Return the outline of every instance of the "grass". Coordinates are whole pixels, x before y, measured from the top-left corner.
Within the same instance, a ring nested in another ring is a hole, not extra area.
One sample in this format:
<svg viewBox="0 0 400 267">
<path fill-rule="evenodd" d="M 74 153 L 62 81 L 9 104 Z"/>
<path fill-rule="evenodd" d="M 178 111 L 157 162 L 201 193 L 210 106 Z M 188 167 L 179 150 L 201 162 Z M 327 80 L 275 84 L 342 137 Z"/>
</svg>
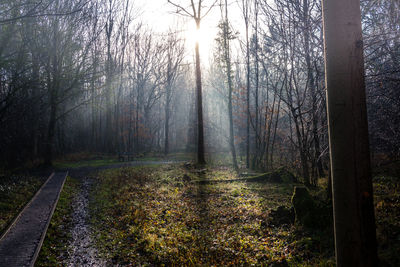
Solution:
<svg viewBox="0 0 400 267">
<path fill-rule="evenodd" d="M 135 159 L 135 161 L 166 161 L 164 160 L 171 161 L 190 161 L 195 159 L 195 155 L 191 153 L 181 152 L 174 152 L 167 155 L 166 155 L 162 153 L 150 153 L 142 154 L 138 155 Z"/>
<path fill-rule="evenodd" d="M 248 183 L 237 175 L 231 168 L 214 166 L 200 169 L 193 165 L 172 164 L 112 169 L 100 172 L 91 194 L 89 205 L 96 246 L 103 257 L 112 265 L 187 265 L 214 266 L 218 265 L 297 266 L 334 266 L 333 233 L 331 227 L 324 230 L 307 229 L 294 225 L 274 225 L 270 223 L 271 212 L 281 206 L 289 207 L 294 184 L 281 184 L 264 182 Z M 388 176 L 381 170 L 374 179 L 375 212 L 377 225 L 378 253 L 383 266 L 396 266 L 400 260 L 400 182 L 399 176 Z M 36 266 L 59 266 L 65 263 L 70 237 L 72 206 L 72 200 L 79 188 L 78 181 L 68 177 L 48 231 Z M 28 176 L 2 175 L 0 179 L 0 225 L 3 229 L 30 199 L 46 178 Z M 81 164 L 107 164 L 105 159 L 80 159 L 76 161 L 69 159 L 71 166 L 84 166 Z M 326 179 L 320 179 L 320 186 L 325 189 L 313 191 L 313 195 L 321 195 L 326 188 Z M 203 180 L 222 181 L 215 183 L 198 183 Z M 161 160 L 157 157 L 153 160 Z"/>
<path fill-rule="evenodd" d="M 80 153 L 71 154 L 67 155 L 54 161 L 53 165 L 57 169 L 77 168 L 82 167 L 97 167 L 110 165 L 123 163 L 124 162 L 118 161 L 117 154 L 113 155 L 103 154 L 95 154 L 84 152 Z M 147 153 L 146 155 L 142 154 L 137 156 L 133 161 L 163 161 L 167 160 L 172 161 L 188 161 L 193 159 L 193 155 L 187 153 L 183 153 L 172 153 L 167 156 L 163 154 L 157 153 Z"/>
<path fill-rule="evenodd" d="M 109 158 L 105 159 L 94 159 L 90 160 L 72 161 L 55 161 L 53 166 L 57 169 L 78 168 L 81 167 L 96 167 L 109 165 L 121 163 L 115 158 Z"/>
<path fill-rule="evenodd" d="M 79 189 L 79 182 L 75 179 L 68 176 L 66 180 L 50 224 L 43 244 L 37 260 L 34 266 L 60 266 L 64 264 L 67 257 L 68 245 L 71 238 L 72 220 L 72 216 L 73 210 L 72 203 L 76 193 Z"/>
<path fill-rule="evenodd" d="M 112 264 L 157 265 L 198 265 L 202 266 L 223 265 L 263 265 L 278 264 L 294 266 L 312 265 L 325 266 L 333 266 L 331 244 L 327 248 L 321 235 L 307 233 L 298 227 L 287 225 L 275 226 L 267 224 L 271 210 L 283 205 L 289 207 L 293 185 L 289 184 L 283 185 L 267 183 L 224 182 L 215 184 L 199 183 L 193 181 L 212 179 L 230 180 L 238 177 L 227 168 L 216 168 L 205 170 L 188 169 L 177 165 L 167 165 L 135 168 L 127 168 L 104 171 L 99 174 L 98 183 L 92 192 L 93 200 L 90 205 L 93 225 L 99 250 Z"/>
<path fill-rule="evenodd" d="M 78 168 L 81 167 L 96 167 L 105 165 L 109 165 L 118 163 L 116 156 L 112 156 L 105 154 L 100 154 L 85 152 L 76 153 L 68 154 L 62 157 L 55 160 L 53 164 L 56 169 Z"/>
<path fill-rule="evenodd" d="M 44 182 L 47 177 L 41 177 L 25 175 L 14 175 L 9 174 L 0 176 L 0 233 L 3 233 L 12 221 L 31 199 Z"/>
</svg>

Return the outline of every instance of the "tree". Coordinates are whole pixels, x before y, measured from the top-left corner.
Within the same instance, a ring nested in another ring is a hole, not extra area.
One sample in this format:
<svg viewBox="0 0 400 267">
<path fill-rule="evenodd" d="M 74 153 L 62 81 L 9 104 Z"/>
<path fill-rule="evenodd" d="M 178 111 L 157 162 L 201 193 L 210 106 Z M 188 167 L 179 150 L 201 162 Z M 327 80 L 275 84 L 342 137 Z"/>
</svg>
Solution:
<svg viewBox="0 0 400 267">
<path fill-rule="evenodd" d="M 312 113 L 311 111 L 312 121 L 312 138 L 314 146 L 314 159 L 313 164 L 315 164 L 317 168 L 318 176 L 323 176 L 323 172 L 322 163 L 320 157 L 320 144 L 318 132 L 319 115 L 317 111 L 317 92 L 316 88 L 313 68 L 311 60 L 313 47 L 312 48 L 310 39 L 312 38 L 311 31 L 311 27 L 310 4 L 308 0 L 303 0 L 303 4 L 300 13 L 304 14 L 302 19 L 303 23 L 303 31 L 304 47 L 305 57 L 307 72 L 307 85 L 310 90 L 311 98 L 311 105 Z M 317 184 L 315 176 L 313 183 L 315 185 Z"/>
<path fill-rule="evenodd" d="M 47 138 L 45 146 L 44 155 L 45 164 L 51 165 L 53 158 L 53 150 L 57 122 L 73 109 L 77 106 L 66 108 L 61 106 L 82 92 L 83 79 L 86 68 L 85 64 L 88 56 L 89 48 L 92 44 L 91 39 L 94 36 L 89 36 L 89 40 L 84 41 L 74 37 L 79 36 L 86 31 L 86 25 L 79 27 L 81 23 L 88 19 L 84 17 L 79 20 L 78 14 L 74 13 L 63 19 L 56 15 L 49 20 L 49 26 L 47 34 L 51 37 L 47 40 L 50 47 L 47 53 L 47 63 L 45 67 L 46 71 L 48 104 L 50 111 L 47 127 Z M 55 0 L 52 8 L 56 14 L 75 6 L 74 3 L 64 3 L 59 0 Z M 80 61 L 73 61 L 75 57 L 80 57 Z M 78 0 L 75 4 L 81 4 Z"/>
<path fill-rule="evenodd" d="M 399 28 L 400 2 L 396 0 L 392 0 L 372 1 L 361 1 L 362 20 L 364 41 L 365 68 L 366 74 L 367 102 L 369 119 L 370 143 L 372 150 L 372 159 L 376 162 L 382 161 L 382 155 L 385 155 L 387 159 L 394 160 L 400 157 L 400 116 L 400 92 L 399 88 L 400 82 L 400 33 Z"/>
<path fill-rule="evenodd" d="M 226 78 L 228 90 L 228 109 L 229 131 L 229 145 L 231 153 L 232 159 L 232 163 L 235 169 L 238 170 L 237 158 L 236 157 L 235 141 L 233 119 L 232 95 L 233 89 L 232 72 L 232 68 L 230 46 L 230 41 L 236 38 L 230 27 L 228 16 L 228 9 L 227 0 L 225 0 L 224 9 L 225 9 L 224 13 L 222 10 L 222 2 L 221 5 L 221 10 L 222 20 L 219 25 L 220 31 L 219 36 L 220 37 L 216 39 L 221 46 L 220 53 L 221 60 L 220 60 L 225 71 Z"/>
<path fill-rule="evenodd" d="M 8 12 L 4 12 L 12 16 L 5 16 L 0 19 L 0 24 L 5 24 L 12 23 L 18 20 L 40 17 L 63 16 L 69 15 L 82 11 L 84 7 L 88 2 L 83 0 L 79 4 L 75 6 L 73 10 L 63 11 L 57 11 L 51 10 L 51 5 L 57 0 L 35 1 L 12 1 L 10 2 L 14 2 L 8 10 Z"/>
<path fill-rule="evenodd" d="M 363 46 L 361 24 L 360 4 L 359 0 L 323 0 L 325 62 L 330 148 L 333 196 L 334 220 L 336 255 L 337 266 L 378 266 L 376 246 L 376 238 L 370 160 L 365 92 L 363 57 Z"/>
<path fill-rule="evenodd" d="M 195 45 L 196 85 L 197 111 L 197 160 L 199 164 L 205 164 L 204 147 L 204 135 L 203 116 L 202 93 L 201 68 L 200 63 L 199 42 L 197 39 Z M 201 20 L 209 13 L 214 6 L 218 0 L 216 0 L 209 6 L 207 11 L 203 15 L 202 11 L 203 5 L 204 0 L 198 0 L 197 4 L 192 0 L 190 6 L 188 7 L 192 9 L 191 13 L 188 9 L 169 0 L 168 2 L 177 8 L 177 13 L 187 16 L 191 18 L 195 21 L 196 25 L 196 30 L 199 31 L 200 29 Z"/>
<path fill-rule="evenodd" d="M 164 148 L 164 152 L 166 156 L 169 152 L 169 137 L 170 129 L 169 131 L 170 124 L 171 102 L 174 92 L 173 86 L 176 79 L 179 73 L 179 67 L 183 59 L 184 52 L 183 54 L 184 47 L 181 42 L 174 33 L 170 30 L 168 34 L 167 45 L 166 49 L 167 57 L 167 64 L 165 74 L 166 78 L 165 87 L 165 118 L 164 131 L 165 135 Z"/>
<path fill-rule="evenodd" d="M 246 52 L 246 105 L 247 103 L 246 112 L 247 117 L 246 126 L 246 168 L 250 168 L 250 74 L 250 56 L 249 33 L 249 0 L 242 0 L 242 4 L 241 7 L 243 15 L 243 17 L 245 25 L 245 34 L 246 42 L 245 40 Z"/>
<path fill-rule="evenodd" d="M 259 131 L 260 127 L 259 126 L 259 80 L 260 76 L 259 69 L 259 55 L 258 24 L 258 1 L 254 0 L 254 32 L 252 38 L 252 43 L 253 47 L 252 52 L 254 59 L 254 90 L 255 96 L 254 94 L 255 114 L 255 121 L 253 125 L 254 130 L 255 134 L 255 155 L 260 154 L 260 142 L 259 135 L 260 137 Z M 253 157 L 253 163 L 252 161 L 253 169 L 255 166 L 255 159 L 258 157 Z"/>
</svg>

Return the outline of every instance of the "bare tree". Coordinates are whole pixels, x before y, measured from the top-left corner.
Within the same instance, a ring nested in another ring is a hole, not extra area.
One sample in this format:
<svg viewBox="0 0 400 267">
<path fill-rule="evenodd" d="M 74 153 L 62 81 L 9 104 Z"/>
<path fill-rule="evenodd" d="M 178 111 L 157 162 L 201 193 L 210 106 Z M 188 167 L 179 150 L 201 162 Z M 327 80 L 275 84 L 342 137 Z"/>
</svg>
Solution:
<svg viewBox="0 0 400 267">
<path fill-rule="evenodd" d="M 179 74 L 179 68 L 182 61 L 184 53 L 183 52 L 184 48 L 182 40 L 178 39 L 178 36 L 170 30 L 168 34 L 166 51 L 167 55 L 167 61 L 165 75 L 166 82 L 165 83 L 165 120 L 164 129 L 165 135 L 164 148 L 164 152 L 166 156 L 169 152 L 169 142 L 171 110 L 171 104 L 172 98 L 174 94 L 174 83 L 177 78 Z"/>
<path fill-rule="evenodd" d="M 197 159 L 198 163 L 203 164 L 205 163 L 204 148 L 204 136 L 203 115 L 202 94 L 202 90 L 201 69 L 200 62 L 199 43 L 197 39 L 195 46 L 196 73 L 196 87 L 197 109 L 197 129 L 198 127 L 197 136 Z M 200 28 L 201 20 L 208 14 L 215 5 L 218 0 L 215 0 L 208 8 L 204 14 L 202 13 L 203 5 L 204 0 L 198 0 L 197 4 L 192 0 L 191 1 L 189 7 L 185 7 L 168 0 L 168 2 L 178 9 L 177 10 L 176 13 L 192 18 L 196 24 L 196 28 L 199 32 Z M 191 11 L 188 10 L 191 9 Z"/>
<path fill-rule="evenodd" d="M 40 17 L 65 16 L 80 12 L 88 3 L 88 1 L 82 0 L 78 3 L 75 3 L 74 8 L 72 9 L 60 11 L 56 11 L 52 9 L 53 4 L 58 0 L 36 1 L 29 0 L 25 1 L 10 1 L 10 6 L 7 12 L 8 14 L 0 19 L 0 24 L 7 24 L 12 23 L 18 20 Z M 22 10 L 22 12 L 19 11 Z"/>
<path fill-rule="evenodd" d="M 247 117 L 246 128 L 246 168 L 250 168 L 250 111 L 250 74 L 251 76 L 250 69 L 250 55 L 249 32 L 250 9 L 249 0 L 241 0 L 241 8 L 244 21 L 245 25 L 245 35 L 246 41 L 245 39 L 246 59 L 246 103 L 247 107 L 246 112 Z"/>
<path fill-rule="evenodd" d="M 231 52 L 230 41 L 236 38 L 231 29 L 228 16 L 228 7 L 227 0 L 225 0 L 224 4 L 221 3 L 221 14 L 222 20 L 219 25 L 220 31 L 220 37 L 216 39 L 221 46 L 220 50 L 221 56 L 220 54 L 221 59 L 220 61 L 222 66 L 225 70 L 225 73 L 228 90 L 228 95 L 227 93 L 228 101 L 228 109 L 229 131 L 229 145 L 231 153 L 232 159 L 232 163 L 235 169 L 238 170 L 238 166 L 237 162 L 235 144 L 234 126 L 233 119 L 233 113 L 232 100 L 233 86 L 232 75 L 233 75 L 231 59 Z"/>
<path fill-rule="evenodd" d="M 80 35 L 85 31 L 85 27 L 77 27 L 81 21 L 73 14 L 66 19 L 62 20 L 57 16 L 50 20 L 50 25 L 48 34 L 52 38 L 47 42 L 52 46 L 47 55 L 46 73 L 47 85 L 47 95 L 49 103 L 50 113 L 47 128 L 47 138 L 44 153 L 45 163 L 51 165 L 53 157 L 53 150 L 55 135 L 57 121 L 77 107 L 73 106 L 67 109 L 63 108 L 61 104 L 65 103 L 81 92 L 79 89 L 83 81 L 82 76 L 86 71 L 85 63 L 88 57 L 89 48 L 92 42 L 82 43 L 78 46 L 74 46 L 74 36 Z M 57 13 L 70 7 L 64 3 L 60 3 L 60 0 L 56 0 L 51 8 Z M 72 59 L 78 55 L 82 60 L 74 63 Z"/>
</svg>

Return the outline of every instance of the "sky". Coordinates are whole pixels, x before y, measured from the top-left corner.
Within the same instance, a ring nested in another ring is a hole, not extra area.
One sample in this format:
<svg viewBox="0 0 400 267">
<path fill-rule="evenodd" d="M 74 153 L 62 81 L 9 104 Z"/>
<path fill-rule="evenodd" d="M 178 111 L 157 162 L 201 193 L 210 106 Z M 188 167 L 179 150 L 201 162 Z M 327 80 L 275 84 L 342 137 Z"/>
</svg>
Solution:
<svg viewBox="0 0 400 267">
<path fill-rule="evenodd" d="M 190 52 L 190 47 L 194 51 L 195 35 L 195 25 L 194 20 L 175 13 L 176 8 L 169 4 L 167 0 L 134 0 L 134 5 L 139 7 L 141 11 L 141 19 L 144 23 L 149 25 L 154 31 L 160 33 L 168 31 L 169 28 L 175 28 L 178 26 L 184 30 L 184 35 L 187 40 L 186 46 Z M 220 9 L 218 5 L 201 21 L 200 42 L 200 52 L 203 62 L 206 63 L 212 56 L 212 48 L 214 44 L 217 32 L 217 26 L 220 19 Z M 242 16 L 238 5 L 235 0 L 228 1 L 229 9 L 229 19 L 235 30 L 243 33 L 244 29 Z M 175 0 L 174 3 L 190 3 L 190 0 Z M 205 4 L 210 4 L 214 0 L 205 0 Z"/>
</svg>

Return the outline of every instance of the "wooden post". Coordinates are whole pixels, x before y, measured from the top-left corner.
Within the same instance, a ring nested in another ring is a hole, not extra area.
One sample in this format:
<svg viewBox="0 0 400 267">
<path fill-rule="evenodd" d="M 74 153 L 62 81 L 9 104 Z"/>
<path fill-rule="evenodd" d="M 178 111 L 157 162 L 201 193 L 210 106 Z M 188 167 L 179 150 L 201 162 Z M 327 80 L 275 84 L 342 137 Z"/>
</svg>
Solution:
<svg viewBox="0 0 400 267">
<path fill-rule="evenodd" d="M 364 76 L 363 47 L 361 24 L 360 4 L 359 0 L 322 0 L 323 8 L 324 43 L 329 135 L 332 181 L 336 256 L 337 266 L 365 266 L 377 266 L 376 237 L 372 188 L 366 105 Z"/>
</svg>

